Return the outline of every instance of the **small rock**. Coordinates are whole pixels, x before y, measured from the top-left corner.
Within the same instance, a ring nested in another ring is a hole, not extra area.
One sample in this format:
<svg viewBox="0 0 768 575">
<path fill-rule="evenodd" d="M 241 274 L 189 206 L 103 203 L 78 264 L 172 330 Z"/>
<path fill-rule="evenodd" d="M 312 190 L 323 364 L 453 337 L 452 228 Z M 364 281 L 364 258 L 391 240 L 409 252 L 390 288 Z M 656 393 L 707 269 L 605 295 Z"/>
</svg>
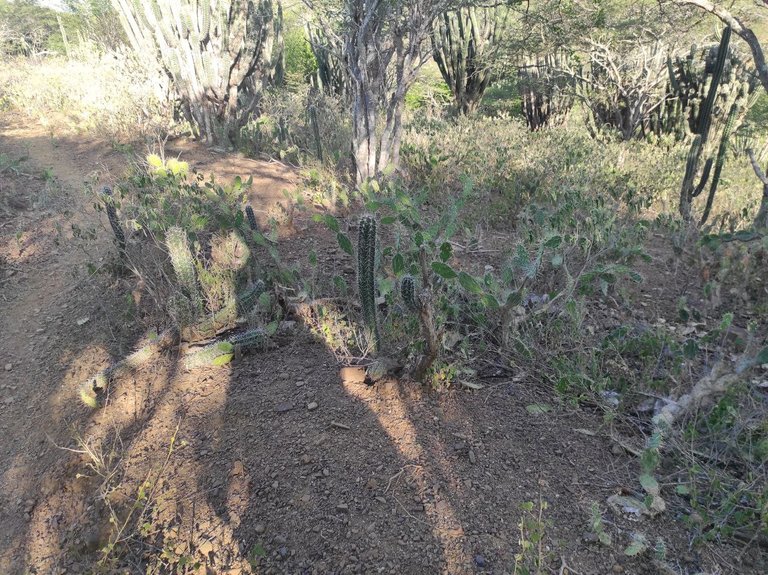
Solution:
<svg viewBox="0 0 768 575">
<path fill-rule="evenodd" d="M 344 513 L 348 513 L 349 511 L 349 507 L 346 503 L 341 503 L 336 505 L 336 510 L 339 512 Z"/>
<path fill-rule="evenodd" d="M 7 371 L 11 371 L 13 369 L 13 365 L 12 363 L 9 363 L 5 364 L 5 370 Z"/>
<path fill-rule="evenodd" d="M 599 538 L 598 537 L 595 533 L 591 532 L 585 532 L 582 536 L 582 541 L 586 543 L 594 543 L 598 542 Z"/>
<path fill-rule="evenodd" d="M 289 411 L 293 409 L 293 404 L 289 402 L 284 402 L 275 406 L 274 411 L 278 413 L 284 413 Z"/>
<path fill-rule="evenodd" d="M 486 560 L 483 556 L 479 554 L 475 556 L 474 561 L 477 567 L 482 568 L 483 568 L 487 565 L 487 561 Z"/>
<path fill-rule="evenodd" d="M 89 322 L 90 320 L 90 318 L 86 316 L 77 320 L 77 322 L 76 322 L 78 326 L 82 326 Z"/>
<path fill-rule="evenodd" d="M 309 411 L 313 411 L 318 408 L 318 403 L 313 401 L 308 404 L 307 405 L 307 410 Z"/>
<path fill-rule="evenodd" d="M 613 565 L 612 570 L 613 573 L 619 574 L 624 572 L 624 568 L 619 564 L 618 563 Z"/>
<path fill-rule="evenodd" d="M 257 534 L 263 534 L 266 530 L 266 528 L 264 524 L 259 523 L 259 524 L 256 525 L 254 529 Z"/>
<path fill-rule="evenodd" d="M 279 560 L 283 560 L 287 558 L 289 554 L 287 547 L 282 547 L 278 550 Z"/>
<path fill-rule="evenodd" d="M 474 451 L 470 449 L 469 452 L 469 457 L 470 463 L 475 464 L 476 462 L 476 456 Z"/>
</svg>

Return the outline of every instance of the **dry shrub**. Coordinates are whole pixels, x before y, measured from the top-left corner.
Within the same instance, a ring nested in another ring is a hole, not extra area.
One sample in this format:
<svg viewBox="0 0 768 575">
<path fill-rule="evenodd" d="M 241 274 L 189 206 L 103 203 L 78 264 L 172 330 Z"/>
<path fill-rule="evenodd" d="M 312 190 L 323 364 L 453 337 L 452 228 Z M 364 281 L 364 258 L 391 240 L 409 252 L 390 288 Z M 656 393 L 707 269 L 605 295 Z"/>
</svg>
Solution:
<svg viewBox="0 0 768 575">
<path fill-rule="evenodd" d="M 36 60 L 18 57 L 0 60 L 0 108 L 12 109 L 46 125 L 71 130 L 77 133 L 90 133 L 113 140 L 128 141 L 139 139 L 153 140 L 166 134 L 173 126 L 173 104 L 169 97 L 167 81 L 125 50 L 102 53 L 81 46 L 73 58 L 57 57 Z"/>
</svg>

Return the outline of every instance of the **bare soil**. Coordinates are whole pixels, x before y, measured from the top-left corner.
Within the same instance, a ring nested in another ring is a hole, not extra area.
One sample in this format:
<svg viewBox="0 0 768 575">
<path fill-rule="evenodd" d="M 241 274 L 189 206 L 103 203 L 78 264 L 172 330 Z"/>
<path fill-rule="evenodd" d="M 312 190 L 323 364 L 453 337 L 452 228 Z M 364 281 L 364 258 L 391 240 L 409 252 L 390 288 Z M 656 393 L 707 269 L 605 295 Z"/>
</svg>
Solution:
<svg viewBox="0 0 768 575">
<path fill-rule="evenodd" d="M 683 573 L 766 573 L 765 557 L 726 545 L 691 546 L 689 533 L 682 521 L 684 502 L 665 492 L 669 507 L 664 515 L 638 523 L 605 509 L 607 496 L 637 491 L 638 461 L 611 440 L 601 411 L 560 405 L 528 374 L 486 380 L 483 390 L 428 393 L 409 381 L 389 380 L 371 387 L 342 366 L 324 346 L 300 329 L 271 350 L 248 355 L 228 366 L 187 372 L 172 353 L 112 385 L 106 407 L 91 411 L 78 398 L 79 383 L 141 343 L 148 331 L 131 305 L 141 287 L 103 272 L 111 250 L 104 215 L 95 211 L 86 188 L 113 182 L 123 174 L 129 158 L 97 141 L 55 138 L 41 128 L 3 119 L 0 152 L 10 158 L 29 158 L 0 174 L 0 568 L 1 574 L 128 573 L 368 573 L 423 574 L 514 573 L 524 519 L 529 542 L 532 529 L 542 529 L 543 539 L 525 557 L 542 556 L 547 574 L 659 573 L 647 554 L 635 559 L 622 553 L 636 531 L 665 539 L 668 560 Z M 251 203 L 268 211 L 299 178 L 281 165 L 215 154 L 181 141 L 169 148 L 199 169 L 225 177 L 254 175 Z M 597 502 L 614 543 L 610 548 L 597 542 L 590 526 L 591 507 Z M 289 255 L 322 236 L 306 221 L 288 245 Z M 670 268 L 661 264 L 648 269 L 649 285 L 662 285 Z M 73 238 L 73 223 L 78 230 L 94 226 L 101 232 L 87 244 Z M 551 412 L 534 414 L 527 407 L 540 402 L 556 406 Z M 118 537 L 120 544 L 108 554 L 108 543 Z M 532 501 L 532 516 L 520 507 Z M 676 313 L 661 307 L 652 313 Z"/>
</svg>

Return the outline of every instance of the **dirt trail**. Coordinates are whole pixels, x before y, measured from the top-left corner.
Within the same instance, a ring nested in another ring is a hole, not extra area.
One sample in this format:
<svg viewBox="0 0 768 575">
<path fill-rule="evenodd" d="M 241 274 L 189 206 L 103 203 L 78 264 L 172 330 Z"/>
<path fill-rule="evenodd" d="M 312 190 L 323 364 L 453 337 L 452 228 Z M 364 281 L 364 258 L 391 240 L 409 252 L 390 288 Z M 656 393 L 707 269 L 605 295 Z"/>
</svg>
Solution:
<svg viewBox="0 0 768 575">
<path fill-rule="evenodd" d="M 124 295 L 129 288 L 102 274 L 88 274 L 87 263 L 98 269 L 112 248 L 102 215 L 93 208 L 93 196 L 87 190 L 113 183 L 125 174 L 129 158 L 101 142 L 84 138 L 54 137 L 42 126 L 0 118 L 0 262 L 0 432 L 3 438 L 0 454 L 0 573 L 21 572 L 31 556 L 39 560 L 55 554 L 54 549 L 35 548 L 35 525 L 56 528 L 63 518 L 56 516 L 47 500 L 70 475 L 67 468 L 75 461 L 70 453 L 55 446 L 73 446 L 73 435 L 90 417 L 77 398 L 77 383 L 114 358 L 125 354 L 141 335 L 137 327 L 119 317 L 125 306 Z M 257 199 L 267 206 L 283 195 L 278 191 L 291 185 L 292 174 L 282 167 L 240 159 L 235 163 L 242 175 L 252 172 L 265 197 Z M 226 160 L 189 145 L 182 151 L 190 164 L 206 171 Z M 85 243 L 73 240 L 73 230 L 97 229 L 97 236 Z M 73 500 L 72 518 L 83 512 Z"/>
<path fill-rule="evenodd" d="M 244 573 L 359 573 L 428 574 L 513 573 L 517 560 L 531 566 L 543 560 L 552 572 L 603 575 L 607 573 L 658 574 L 648 557 L 631 558 L 622 555 L 632 533 L 643 530 L 652 539 L 663 537 L 668 554 L 684 572 L 765 573 L 761 557 L 746 556 L 737 564 L 737 550 L 723 547 L 711 552 L 690 548 L 687 529 L 674 519 L 683 509 L 670 493 L 668 514 L 641 524 L 605 510 L 607 496 L 636 489 L 637 461 L 608 441 L 601 412 L 560 405 L 547 414 L 528 407 L 553 401 L 549 391 L 524 372 L 511 379 L 489 377 L 483 391 L 430 395 L 408 382 L 391 381 L 373 388 L 352 377 L 341 378 L 336 358 L 317 340 L 300 330 L 275 349 L 247 356 L 228 366 L 190 371 L 180 368 L 172 354 L 112 384 L 106 407 L 91 411 L 78 400 L 78 383 L 135 346 L 146 334 L 125 309 L 133 287 L 130 279 L 86 272 L 86 262 L 100 268 L 112 249 L 103 215 L 96 212 L 84 187 L 112 183 L 122 175 L 127 159 L 98 141 L 53 138 L 39 127 L 1 122 L 0 154 L 31 157 L 14 169 L 0 168 L 0 481 L 0 574 L 90 573 L 99 559 L 102 572 L 145 573 L 151 563 L 161 572 L 240 575 Z M 279 165 L 219 155 L 180 142 L 166 151 L 220 177 L 255 174 L 251 202 L 266 211 L 296 179 Z M 306 229 L 286 242 L 289 253 L 304 254 L 313 246 L 326 266 L 341 273 L 352 269 L 345 255 L 307 219 Z M 614 547 L 601 547 L 590 527 L 594 503 L 604 514 Z M 93 242 L 73 241 L 71 224 L 100 231 Z M 518 558 L 521 524 L 529 540 L 540 535 L 543 541 Z M 75 435 L 81 437 L 94 456 L 62 450 L 54 445 L 76 448 Z M 114 553 L 103 553 L 117 539 Z"/>
</svg>

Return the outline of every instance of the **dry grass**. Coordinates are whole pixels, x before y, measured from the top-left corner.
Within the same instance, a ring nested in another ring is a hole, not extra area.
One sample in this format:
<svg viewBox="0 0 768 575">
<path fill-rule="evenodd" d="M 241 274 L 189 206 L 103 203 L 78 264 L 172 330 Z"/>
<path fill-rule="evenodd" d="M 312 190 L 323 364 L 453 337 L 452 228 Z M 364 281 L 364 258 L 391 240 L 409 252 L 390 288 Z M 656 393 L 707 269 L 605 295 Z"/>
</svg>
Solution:
<svg viewBox="0 0 768 575">
<path fill-rule="evenodd" d="M 144 65 L 126 52 L 101 53 L 84 47 L 72 58 L 56 57 L 37 61 L 25 58 L 0 58 L 0 109 L 16 111 L 49 127 L 53 131 L 64 131 L 77 134 L 86 133 L 114 141 L 155 140 L 169 131 L 173 124 L 173 109 L 163 77 Z"/>
</svg>

